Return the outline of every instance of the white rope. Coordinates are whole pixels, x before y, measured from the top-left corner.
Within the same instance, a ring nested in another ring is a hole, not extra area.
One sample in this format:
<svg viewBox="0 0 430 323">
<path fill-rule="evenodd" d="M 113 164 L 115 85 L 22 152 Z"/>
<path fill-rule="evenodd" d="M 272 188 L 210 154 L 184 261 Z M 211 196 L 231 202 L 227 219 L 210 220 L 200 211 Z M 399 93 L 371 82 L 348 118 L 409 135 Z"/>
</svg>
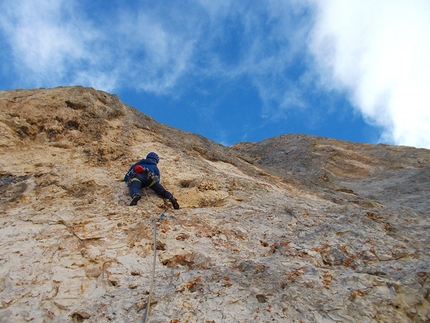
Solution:
<svg viewBox="0 0 430 323">
<path fill-rule="evenodd" d="M 152 271 L 150 287 L 147 303 L 147 304 L 142 323 L 147 323 L 148 321 L 150 310 L 150 306 L 152 294 L 153 289 L 155 272 L 156 260 L 156 233 L 157 229 L 156 227 L 156 223 L 158 219 L 155 217 L 151 220 L 153 220 L 154 226 L 153 232 L 154 240 L 153 242 L 154 254 Z M 145 194 L 148 204 L 148 209 L 152 208 L 151 207 L 148 194 L 147 193 L 146 188 L 145 190 Z M 161 219 L 165 216 L 164 212 L 160 214 L 159 219 Z"/>
<path fill-rule="evenodd" d="M 142 323 L 147 323 L 149 316 L 151 299 L 154 281 L 155 272 L 156 258 L 156 223 L 157 219 L 155 218 L 153 219 L 154 225 L 154 257 L 153 262 L 152 275 L 151 280 L 149 293 L 148 297 L 147 304 L 145 312 Z"/>
</svg>

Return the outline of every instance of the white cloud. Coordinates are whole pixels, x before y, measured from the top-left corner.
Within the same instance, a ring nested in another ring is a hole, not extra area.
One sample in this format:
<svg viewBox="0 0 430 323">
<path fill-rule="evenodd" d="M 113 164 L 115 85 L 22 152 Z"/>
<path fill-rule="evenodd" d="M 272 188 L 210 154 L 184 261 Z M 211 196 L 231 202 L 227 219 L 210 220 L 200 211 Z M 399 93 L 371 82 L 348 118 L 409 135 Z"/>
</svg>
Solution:
<svg viewBox="0 0 430 323">
<path fill-rule="evenodd" d="M 3 3 L 1 8 L 2 12 L 1 26 L 12 50 L 12 57 L 9 57 L 10 62 L 22 76 L 26 75 L 27 81 L 36 85 L 40 85 L 48 83 L 52 80 L 60 81 L 66 79 L 71 63 L 76 64 L 80 63 L 89 65 L 95 62 L 89 46 L 93 40 L 98 37 L 97 33 L 90 32 L 89 24 L 75 16 L 75 8 L 68 1 L 54 0 L 45 0 L 43 1 L 12 1 Z"/>
<path fill-rule="evenodd" d="M 364 1 L 346 0 L 342 1 L 332 0 L 315 0 L 318 9 L 310 47 L 315 55 L 325 86 L 348 90 L 353 104 L 363 115 L 368 122 L 382 127 L 384 131 L 381 140 L 390 143 L 430 148 L 430 97 L 427 92 L 430 86 L 430 2 L 423 0 L 395 0 Z"/>
<path fill-rule="evenodd" d="M 148 12 L 141 9 L 136 12 L 123 11 L 119 18 L 116 30 L 112 30 L 113 39 L 119 52 L 115 61 L 120 64 L 123 76 L 121 81 L 126 83 L 128 78 L 136 88 L 155 93 L 163 93 L 173 88 L 181 77 L 192 65 L 191 59 L 193 55 L 194 46 L 198 35 L 198 18 L 191 18 L 185 23 L 178 26 L 178 22 L 171 16 L 166 17 L 160 16 L 153 12 Z"/>
<path fill-rule="evenodd" d="M 91 86 L 108 91 L 121 87 L 132 87 L 159 94 L 172 93 L 182 87 L 181 81 L 184 76 L 190 76 L 195 80 L 203 76 L 226 81 L 245 76 L 250 78 L 257 88 L 265 106 L 263 115 L 283 115 L 282 109 L 288 109 L 287 103 L 296 102 L 301 105 L 300 92 L 292 82 L 285 80 L 284 70 L 292 64 L 295 56 L 303 47 L 303 30 L 296 26 L 303 27 L 304 23 L 297 24 L 294 17 L 303 6 L 294 2 L 270 1 L 269 5 L 263 4 L 249 6 L 229 0 L 216 2 L 204 0 L 193 0 L 180 4 L 173 4 L 166 9 L 162 4 L 154 3 L 150 6 L 120 6 L 118 10 L 97 12 L 104 17 L 97 22 L 89 16 L 84 5 L 62 0 L 18 0 L 0 5 L 3 15 L 1 26 L 13 53 L 12 63 L 15 67 L 16 75 L 21 77 L 19 84 L 26 83 L 33 87 L 78 84 Z M 237 51 L 235 60 L 229 62 L 227 58 L 233 48 Z M 231 34 L 231 27 L 237 28 L 237 40 Z"/>
<path fill-rule="evenodd" d="M 192 24 L 198 22 L 198 16 L 184 25 L 185 29 L 171 27 L 175 22 L 171 16 L 165 17 L 163 12 L 151 12 L 147 9 L 123 7 L 119 12 L 99 12 L 104 15 L 98 24 L 87 15 L 85 7 L 79 7 L 76 3 L 63 0 L 42 0 L 38 1 L 22 0 L 1 4 L 0 9 L 3 13 L 0 25 L 13 54 L 7 60 L 15 66 L 16 76 L 20 76 L 19 85 L 27 84 L 31 87 L 79 84 L 109 91 L 124 85 L 158 93 L 167 91 L 174 86 L 185 70 L 192 54 L 194 39 Z"/>
</svg>

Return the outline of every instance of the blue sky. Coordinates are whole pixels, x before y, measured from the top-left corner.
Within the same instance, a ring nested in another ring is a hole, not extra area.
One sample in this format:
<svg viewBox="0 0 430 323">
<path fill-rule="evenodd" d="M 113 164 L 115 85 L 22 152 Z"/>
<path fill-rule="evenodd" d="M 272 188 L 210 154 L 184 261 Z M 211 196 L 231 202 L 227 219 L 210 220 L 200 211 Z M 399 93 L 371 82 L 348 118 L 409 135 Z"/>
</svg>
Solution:
<svg viewBox="0 0 430 323">
<path fill-rule="evenodd" d="M 235 1 L 231 0 L 135 1 L 0 0 L 0 90 L 75 85 L 89 86 L 118 95 L 121 100 L 164 124 L 202 135 L 225 145 L 246 141 L 258 141 L 286 133 L 307 134 L 365 143 L 383 143 L 430 148 L 430 52 L 430 0 L 300 0 Z"/>
</svg>

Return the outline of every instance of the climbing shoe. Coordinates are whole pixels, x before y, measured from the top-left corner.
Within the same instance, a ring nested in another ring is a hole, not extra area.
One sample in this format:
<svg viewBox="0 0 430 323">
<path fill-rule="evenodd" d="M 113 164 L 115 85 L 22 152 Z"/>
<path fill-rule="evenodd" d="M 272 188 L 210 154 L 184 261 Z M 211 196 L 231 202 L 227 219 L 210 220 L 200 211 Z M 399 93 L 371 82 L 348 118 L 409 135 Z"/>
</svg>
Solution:
<svg viewBox="0 0 430 323">
<path fill-rule="evenodd" d="M 139 194 L 135 194 L 134 196 L 133 194 L 132 200 L 130 204 L 130 206 L 134 206 L 137 205 L 138 201 L 142 198 L 141 197 Z"/>
<path fill-rule="evenodd" d="M 179 209 L 179 205 L 176 199 L 172 196 L 173 197 L 169 198 L 170 203 L 171 202 L 174 209 Z"/>
</svg>

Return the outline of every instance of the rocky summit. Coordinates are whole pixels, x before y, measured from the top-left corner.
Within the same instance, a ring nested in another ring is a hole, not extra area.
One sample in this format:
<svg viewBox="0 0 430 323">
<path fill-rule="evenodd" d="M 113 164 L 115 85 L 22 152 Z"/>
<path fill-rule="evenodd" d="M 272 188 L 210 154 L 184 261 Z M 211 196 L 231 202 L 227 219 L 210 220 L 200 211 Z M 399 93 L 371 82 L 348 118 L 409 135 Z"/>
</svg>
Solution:
<svg viewBox="0 0 430 323">
<path fill-rule="evenodd" d="M 0 91 L 0 246 L 0 322 L 138 322 L 201 323 L 242 322 L 430 322 L 430 150 L 408 147 L 362 144 L 304 135 L 285 135 L 254 143 L 239 143 L 227 148 L 201 136 L 169 127 L 125 104 L 115 95 L 84 87 L 61 87 L 52 89 Z M 130 198 L 123 177 L 130 166 L 151 151 L 160 154 L 161 183 L 177 198 L 181 208 L 177 211 L 149 190 L 136 206 L 129 206 Z"/>
</svg>

